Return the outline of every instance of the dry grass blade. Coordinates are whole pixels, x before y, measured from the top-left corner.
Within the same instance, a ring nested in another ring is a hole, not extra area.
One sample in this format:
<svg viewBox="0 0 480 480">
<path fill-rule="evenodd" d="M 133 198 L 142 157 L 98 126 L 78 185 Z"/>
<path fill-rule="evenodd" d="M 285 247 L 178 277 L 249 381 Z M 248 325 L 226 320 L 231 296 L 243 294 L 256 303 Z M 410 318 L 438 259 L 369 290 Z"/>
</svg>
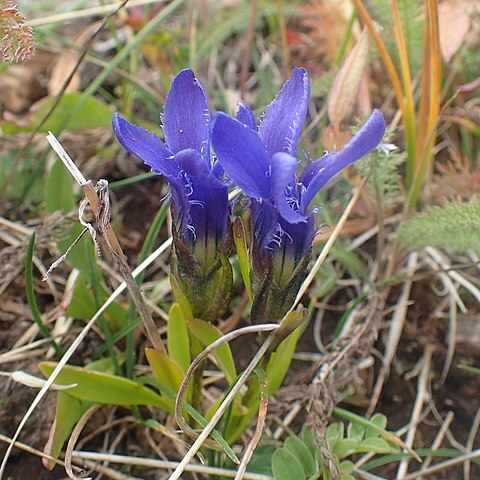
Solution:
<svg viewBox="0 0 480 480">
<path fill-rule="evenodd" d="M 77 10 L 70 12 L 56 14 L 34 19 L 30 19 L 27 23 L 31 26 L 40 26 L 47 25 L 58 22 L 66 22 L 70 20 L 77 20 L 80 18 L 85 18 L 114 13 L 119 9 L 118 2 L 114 2 L 109 4 Z M 165 0 L 127 0 L 126 5 L 120 5 L 128 9 L 131 8 L 157 3 L 165 3 Z"/>
</svg>

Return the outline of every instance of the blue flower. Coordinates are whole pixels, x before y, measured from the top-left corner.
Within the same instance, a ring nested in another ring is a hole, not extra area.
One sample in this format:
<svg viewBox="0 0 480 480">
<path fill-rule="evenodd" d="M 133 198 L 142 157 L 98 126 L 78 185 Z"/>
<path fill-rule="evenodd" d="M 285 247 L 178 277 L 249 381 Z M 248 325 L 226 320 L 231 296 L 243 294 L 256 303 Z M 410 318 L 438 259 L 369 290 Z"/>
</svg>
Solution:
<svg viewBox="0 0 480 480">
<path fill-rule="evenodd" d="M 165 143 L 153 134 L 127 121 L 116 113 L 113 118 L 113 129 L 119 141 L 126 150 L 139 157 L 157 173 L 163 175 L 170 185 L 171 197 L 173 249 L 171 271 L 172 288 L 186 315 L 212 320 L 223 314 L 229 303 L 232 285 L 232 271 L 227 257 L 231 249 L 230 210 L 227 186 L 218 179 L 224 172 L 218 165 L 212 164 L 210 153 L 210 126 L 211 118 L 205 92 L 191 69 L 185 69 L 177 75 L 166 98 L 162 120 Z"/>
<path fill-rule="evenodd" d="M 139 157 L 157 173 L 162 175 L 168 180 L 171 190 L 171 205 L 175 230 L 174 232 L 191 251 L 206 273 L 212 267 L 226 237 L 229 224 L 229 204 L 227 187 L 217 179 L 221 169 L 212 169 L 210 154 L 210 114 L 206 96 L 202 87 L 191 69 L 182 70 L 175 78 L 165 101 L 163 120 L 163 128 L 165 143 L 155 135 L 130 123 L 116 113 L 113 118 L 113 129 L 119 141 L 126 150 Z"/>
<path fill-rule="evenodd" d="M 251 216 L 253 236 L 252 246 L 253 258 L 253 278 L 257 291 L 271 289 L 264 284 L 273 281 L 278 289 L 276 296 L 287 290 L 295 290 L 294 285 L 303 280 L 316 230 L 314 224 L 315 208 L 310 208 L 313 199 L 320 189 L 336 174 L 374 149 L 382 139 L 386 127 L 382 114 L 375 110 L 360 131 L 341 151 L 330 153 L 315 161 L 308 163 L 300 174 L 296 175 L 297 163 L 295 154 L 299 137 L 307 112 L 310 90 L 308 73 L 302 68 L 295 68 L 290 78 L 267 109 L 257 129 L 255 118 L 248 106 L 240 103 L 236 120 L 222 113 L 216 113 L 212 123 L 212 144 L 220 164 L 228 176 L 251 200 Z"/>
</svg>

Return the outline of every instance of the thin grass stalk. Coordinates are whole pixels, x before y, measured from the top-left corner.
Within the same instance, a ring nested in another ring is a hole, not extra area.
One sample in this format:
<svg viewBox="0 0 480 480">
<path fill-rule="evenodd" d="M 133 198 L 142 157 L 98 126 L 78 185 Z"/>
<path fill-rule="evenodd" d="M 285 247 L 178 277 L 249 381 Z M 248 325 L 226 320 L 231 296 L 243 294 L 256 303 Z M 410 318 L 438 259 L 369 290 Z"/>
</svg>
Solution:
<svg viewBox="0 0 480 480">
<path fill-rule="evenodd" d="M 404 129 L 407 152 L 407 163 L 406 167 L 407 173 L 407 188 L 410 188 L 413 182 L 416 166 L 416 151 L 415 108 L 412 89 L 411 75 L 407 50 L 401 22 L 400 17 L 397 0 L 392 0 L 393 15 L 393 19 L 396 42 L 399 54 L 400 62 L 400 67 L 403 83 L 403 99 L 404 103 L 403 120 Z"/>
</svg>

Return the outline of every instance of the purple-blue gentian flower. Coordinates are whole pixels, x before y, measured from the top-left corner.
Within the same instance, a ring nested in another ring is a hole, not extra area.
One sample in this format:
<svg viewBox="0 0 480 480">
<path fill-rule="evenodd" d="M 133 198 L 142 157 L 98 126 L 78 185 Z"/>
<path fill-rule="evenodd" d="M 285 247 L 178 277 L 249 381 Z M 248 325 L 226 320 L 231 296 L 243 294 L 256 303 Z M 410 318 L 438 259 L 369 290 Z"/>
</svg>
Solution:
<svg viewBox="0 0 480 480">
<path fill-rule="evenodd" d="M 113 118 L 113 129 L 119 141 L 127 151 L 139 157 L 157 173 L 163 175 L 169 183 L 171 192 L 172 230 L 174 245 L 172 272 L 174 291 L 187 297 L 194 315 L 205 318 L 207 310 L 213 315 L 219 315 L 218 309 L 213 313 L 210 309 L 216 301 L 217 305 L 228 303 L 229 297 L 223 289 L 231 289 L 231 268 L 227 258 L 230 248 L 230 209 L 227 186 L 218 179 L 223 169 L 213 166 L 210 154 L 210 126 L 211 118 L 205 92 L 191 69 L 186 69 L 176 75 L 166 98 L 162 120 L 165 142 L 152 133 L 130 123 L 116 113 Z M 216 297 L 217 290 L 228 298 L 221 301 Z"/>
<path fill-rule="evenodd" d="M 216 113 L 212 123 L 212 144 L 220 164 L 230 179 L 251 199 L 252 245 L 253 266 L 252 271 L 254 291 L 262 297 L 258 301 L 267 318 L 272 316 L 274 308 L 270 301 L 284 304 L 277 309 L 280 316 L 290 307 L 306 271 L 316 230 L 314 223 L 315 208 L 311 208 L 312 201 L 320 189 L 336 174 L 374 149 L 382 139 L 386 127 L 382 114 L 376 109 L 357 134 L 341 151 L 329 153 L 317 160 L 309 162 L 300 174 L 296 174 L 298 163 L 295 157 L 298 140 L 307 112 L 310 89 L 308 73 L 302 68 L 294 68 L 290 78 L 267 109 L 258 127 L 250 107 L 240 103 L 236 120 L 222 113 Z M 255 310 L 255 298 L 252 315 Z"/>
</svg>

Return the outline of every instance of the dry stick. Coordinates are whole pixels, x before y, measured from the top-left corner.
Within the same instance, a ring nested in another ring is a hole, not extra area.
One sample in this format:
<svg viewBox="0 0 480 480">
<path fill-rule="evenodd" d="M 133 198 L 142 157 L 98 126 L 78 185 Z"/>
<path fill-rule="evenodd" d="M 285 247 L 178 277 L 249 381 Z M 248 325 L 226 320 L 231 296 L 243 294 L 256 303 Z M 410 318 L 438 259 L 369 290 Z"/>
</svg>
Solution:
<svg viewBox="0 0 480 480">
<path fill-rule="evenodd" d="M 427 345 L 425 349 L 422 368 L 421 369 L 417 384 L 417 394 L 413 408 L 410 423 L 410 427 L 407 433 L 405 443 L 412 449 L 413 444 L 420 417 L 427 394 L 427 385 L 429 380 L 432 356 L 435 349 L 434 345 Z M 396 478 L 404 480 L 404 477 L 407 472 L 410 459 L 406 458 L 401 460 L 397 473 Z"/>
<path fill-rule="evenodd" d="M 401 295 L 397 304 L 397 307 L 393 315 L 384 356 L 383 363 L 375 384 L 370 405 L 365 416 L 370 417 L 373 413 L 377 404 L 385 381 L 389 374 L 390 366 L 395 354 L 403 328 L 406 316 L 408 305 L 408 301 L 413 281 L 413 275 L 417 267 L 418 254 L 414 252 L 409 255 L 406 274 L 408 278 L 404 283 Z"/>
<path fill-rule="evenodd" d="M 21 421 L 6 452 L 0 467 L 0 480 L 2 480 L 6 465 L 14 445 L 27 421 L 37 406 L 57 377 L 60 372 L 70 359 L 73 354 L 88 333 L 93 327 L 96 321 L 113 302 L 126 288 L 126 283 L 122 282 L 110 296 L 86 325 L 62 357 L 48 379 L 40 390 L 28 409 Z M 142 272 L 157 258 L 166 250 L 170 247 L 173 239 L 169 238 L 135 269 L 132 274 L 134 278 Z"/>
<path fill-rule="evenodd" d="M 245 370 L 241 375 L 229 393 L 223 401 L 207 425 L 169 478 L 169 480 L 178 480 L 187 466 L 194 457 L 217 423 L 223 415 L 236 395 L 248 378 L 276 338 L 276 330 L 269 334 Z M 298 293 L 294 303 L 290 309 L 283 318 L 279 325 L 280 329 L 285 320 L 296 307 L 314 279 L 316 274 L 345 224 L 348 217 L 359 198 L 367 179 L 364 179 L 355 192 L 332 233 L 321 252 L 309 274 L 304 281 Z"/>
<path fill-rule="evenodd" d="M 95 38 L 100 34 L 107 24 L 110 18 L 118 12 L 130 0 L 123 0 L 115 9 L 109 12 L 98 26 L 87 39 L 75 64 L 66 78 L 63 83 L 51 106 L 43 116 L 39 123 L 34 128 L 24 145 L 19 151 L 15 157 L 6 180 L 3 184 L 3 186 L 9 185 L 16 173 L 17 168 L 20 161 L 24 156 L 35 136 L 54 111 L 60 102 L 69 85 L 87 53 Z M 2 194 L 0 191 L 0 202 L 2 199 Z"/>
<path fill-rule="evenodd" d="M 233 331 L 221 337 L 206 347 L 193 361 L 190 365 L 179 388 L 175 403 L 175 420 L 182 431 L 194 440 L 198 438 L 199 434 L 184 421 L 183 414 L 183 400 L 190 381 L 197 367 L 211 354 L 220 346 L 242 335 L 252 333 L 271 331 L 279 328 L 279 324 L 260 324 L 241 328 Z M 210 440 L 205 442 L 206 445 L 210 445 L 217 449 L 221 446 L 218 443 Z"/>
<path fill-rule="evenodd" d="M 133 277 L 125 256 L 111 225 L 110 220 L 110 213 L 108 193 L 108 182 L 105 180 L 100 180 L 97 184 L 99 191 L 98 194 L 91 181 L 87 181 L 52 133 L 50 131 L 47 139 L 74 178 L 81 187 L 95 215 L 99 232 L 104 238 L 119 268 L 120 272 L 126 283 L 127 287 L 139 314 L 142 318 L 147 335 L 155 350 L 166 355 L 166 350 L 159 336 L 154 322 L 146 306 L 141 292 Z"/>
</svg>

